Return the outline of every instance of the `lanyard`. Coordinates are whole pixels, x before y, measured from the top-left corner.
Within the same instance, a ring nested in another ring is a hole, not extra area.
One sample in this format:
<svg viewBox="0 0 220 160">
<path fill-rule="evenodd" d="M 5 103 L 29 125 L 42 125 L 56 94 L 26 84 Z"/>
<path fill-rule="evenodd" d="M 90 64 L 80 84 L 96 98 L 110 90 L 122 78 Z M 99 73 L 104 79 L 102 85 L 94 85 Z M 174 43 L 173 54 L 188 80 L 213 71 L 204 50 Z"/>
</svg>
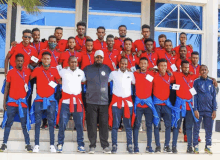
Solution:
<svg viewBox="0 0 220 160">
<path fill-rule="evenodd" d="M 191 89 L 190 85 L 189 84 L 185 78 L 184 76 L 183 78 L 184 80 L 190 89 Z"/>
<path fill-rule="evenodd" d="M 82 51 L 82 49 L 85 44 L 85 40 L 84 38 L 83 43 L 84 44 L 80 45 L 77 39 L 75 39 L 78 45 L 79 45 L 81 49 Z"/>
<path fill-rule="evenodd" d="M 198 64 L 195 68 L 191 63 L 191 65 L 194 69 L 194 74 L 196 74 L 197 67 L 199 66 Z"/>
<path fill-rule="evenodd" d="M 23 80 L 25 84 L 25 74 L 23 70 L 23 77 L 17 70 L 18 75 L 23 79 Z"/>
<path fill-rule="evenodd" d="M 102 49 L 104 49 L 104 42 L 101 42 Z"/>
<path fill-rule="evenodd" d="M 169 80 L 167 81 L 159 74 L 163 81 L 169 85 L 170 85 L 170 77 L 169 75 Z"/>
<path fill-rule="evenodd" d="M 26 52 L 28 51 L 23 48 L 25 47 L 22 47 L 22 48 L 29 57 L 31 57 L 29 54 L 31 53 L 31 49 L 27 48 L 29 49 L 29 52 Z"/>
<path fill-rule="evenodd" d="M 172 64 L 171 61 L 172 55 L 171 58 L 168 58 L 167 54 L 165 52 L 166 59 L 170 62 L 168 63 Z"/>
<path fill-rule="evenodd" d="M 110 54 L 107 52 L 108 55 L 110 60 L 111 60 L 112 63 L 113 61 L 111 58 L 112 52 L 110 52 Z"/>
<path fill-rule="evenodd" d="M 50 81 L 50 80 L 48 76 L 47 75 L 43 69 L 43 72 L 46 77 L 48 81 L 49 83 Z M 49 73 L 50 75 L 51 77 L 51 73 Z"/>
<path fill-rule="evenodd" d="M 145 50 L 147 50 L 145 44 L 144 45 L 144 40 L 142 40 L 143 45 Z"/>
<path fill-rule="evenodd" d="M 91 58 L 89 54 L 87 52 L 88 59 L 89 57 L 90 65 L 92 65 Z"/>
<path fill-rule="evenodd" d="M 34 42 L 33 41 L 33 45 L 36 50 L 38 50 L 38 54 L 40 53 L 40 41 L 39 44 L 38 49 L 36 47 Z"/>
<path fill-rule="evenodd" d="M 128 56 L 128 60 L 131 65 L 131 67 L 133 67 L 132 63 L 130 59 L 129 55 L 126 56 Z"/>
<path fill-rule="evenodd" d="M 68 50 L 70 57 L 72 55 L 70 51 Z M 75 55 L 75 50 L 74 52 L 74 57 Z"/>
<path fill-rule="evenodd" d="M 151 57 L 152 57 L 152 56 L 151 52 L 149 56 L 148 53 L 146 53 L 150 61 L 153 65 L 154 66 L 155 66 L 153 61 Z"/>
<path fill-rule="evenodd" d="M 119 40 L 122 44 L 122 49 L 124 49 L 124 41 L 122 41 L 119 37 Z"/>
<path fill-rule="evenodd" d="M 52 51 L 52 54 L 54 58 L 57 65 L 58 65 L 58 63 L 56 57 L 54 53 L 54 51 Z"/>
</svg>

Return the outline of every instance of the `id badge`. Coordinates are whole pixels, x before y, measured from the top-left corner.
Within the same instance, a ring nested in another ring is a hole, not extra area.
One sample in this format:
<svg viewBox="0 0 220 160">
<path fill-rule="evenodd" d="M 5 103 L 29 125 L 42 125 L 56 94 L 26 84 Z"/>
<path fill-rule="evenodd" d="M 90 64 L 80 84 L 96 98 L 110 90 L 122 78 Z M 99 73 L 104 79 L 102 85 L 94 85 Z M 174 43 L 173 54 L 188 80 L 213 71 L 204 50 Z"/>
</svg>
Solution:
<svg viewBox="0 0 220 160">
<path fill-rule="evenodd" d="M 135 67 L 131 67 L 131 71 L 134 72 L 136 71 L 136 68 Z"/>
<path fill-rule="evenodd" d="M 37 57 L 33 56 L 32 55 L 31 59 L 33 62 L 38 63 L 39 59 Z"/>
<path fill-rule="evenodd" d="M 194 87 L 189 90 L 192 95 L 193 96 L 197 94 L 197 93 Z"/>
<path fill-rule="evenodd" d="M 172 63 L 171 68 L 173 71 L 173 72 L 177 71 L 177 68 L 175 64 L 173 64 Z"/>
<path fill-rule="evenodd" d="M 179 90 L 180 86 L 181 85 L 175 84 L 173 84 L 172 89 L 175 90 Z"/>
<path fill-rule="evenodd" d="M 56 70 L 61 71 L 62 70 L 62 66 L 60 65 L 59 65 L 55 67 L 58 69 Z"/>
<path fill-rule="evenodd" d="M 53 89 L 54 88 L 58 85 L 53 81 L 50 81 L 49 83 L 49 87 L 50 85 Z"/>
<path fill-rule="evenodd" d="M 157 69 L 158 69 L 158 66 L 155 66 L 152 68 Z"/>
<path fill-rule="evenodd" d="M 28 86 L 26 82 L 24 86 L 26 92 L 28 92 L 29 88 L 28 90 Z"/>
<path fill-rule="evenodd" d="M 146 77 L 146 79 L 150 82 L 152 82 L 154 78 L 153 76 L 152 78 L 152 76 L 148 74 Z"/>
</svg>

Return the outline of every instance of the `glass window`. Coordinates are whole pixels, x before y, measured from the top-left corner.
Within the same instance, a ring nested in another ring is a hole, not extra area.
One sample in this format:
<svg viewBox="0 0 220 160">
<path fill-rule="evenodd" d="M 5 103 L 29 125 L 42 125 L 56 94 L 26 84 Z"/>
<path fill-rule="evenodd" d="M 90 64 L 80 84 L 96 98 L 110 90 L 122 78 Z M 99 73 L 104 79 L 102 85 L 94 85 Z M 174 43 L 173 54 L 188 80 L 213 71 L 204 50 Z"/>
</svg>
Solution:
<svg viewBox="0 0 220 160">
<path fill-rule="evenodd" d="M 159 44 L 158 38 L 160 34 L 165 34 L 167 37 L 168 40 L 169 38 L 172 42 L 174 48 L 176 45 L 177 39 L 176 41 L 177 35 L 177 33 L 173 32 L 160 32 L 156 31 L 155 34 L 156 40 L 155 38 L 156 46 L 159 47 L 160 47 Z"/>
<path fill-rule="evenodd" d="M 7 4 L 0 4 L 0 19 L 7 19 L 7 8 L 8 8 Z"/>
<path fill-rule="evenodd" d="M 5 44 L 6 40 L 6 24 L 4 23 L 0 23 L 0 54 L 1 52 L 0 57 L 0 68 L 4 68 L 5 53 L 5 46 L 6 42 Z"/>
<path fill-rule="evenodd" d="M 125 1 L 121 1 L 105 0 L 90 0 L 89 3 L 89 12 L 95 12 L 110 13 L 131 14 L 136 14 L 141 15 L 141 2 L 134 2 L 128 1 L 130 2 Z"/>
<path fill-rule="evenodd" d="M 44 7 L 38 7 L 42 9 L 53 10 L 63 10 L 67 11 L 67 10 L 71 11 L 75 10 L 75 5 L 76 1 L 75 3 L 76 0 L 46 0 L 48 1 L 45 5 Z"/>
</svg>

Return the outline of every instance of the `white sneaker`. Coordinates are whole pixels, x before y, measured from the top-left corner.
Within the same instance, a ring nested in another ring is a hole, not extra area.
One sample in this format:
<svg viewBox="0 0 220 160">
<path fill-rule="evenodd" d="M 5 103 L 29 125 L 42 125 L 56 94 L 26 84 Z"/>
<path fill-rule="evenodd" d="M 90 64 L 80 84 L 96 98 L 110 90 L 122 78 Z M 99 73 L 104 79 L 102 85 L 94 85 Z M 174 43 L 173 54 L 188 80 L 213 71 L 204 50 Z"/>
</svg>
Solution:
<svg viewBox="0 0 220 160">
<path fill-rule="evenodd" d="M 39 151 L 39 145 L 35 145 L 33 149 L 34 154 L 35 153 L 38 153 Z"/>
<path fill-rule="evenodd" d="M 143 131 L 142 122 L 139 129 L 139 131 Z"/>
<path fill-rule="evenodd" d="M 54 145 L 51 145 L 50 147 L 50 151 L 51 153 L 55 153 L 56 151 L 56 149 Z"/>
</svg>

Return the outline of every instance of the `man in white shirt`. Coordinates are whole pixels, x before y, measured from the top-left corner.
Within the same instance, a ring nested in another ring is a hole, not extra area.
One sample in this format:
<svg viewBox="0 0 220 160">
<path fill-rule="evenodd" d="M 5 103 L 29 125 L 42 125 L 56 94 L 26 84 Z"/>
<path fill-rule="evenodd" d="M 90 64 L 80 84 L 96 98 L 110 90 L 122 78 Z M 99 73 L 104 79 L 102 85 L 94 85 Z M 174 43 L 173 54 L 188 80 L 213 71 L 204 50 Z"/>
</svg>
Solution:
<svg viewBox="0 0 220 160">
<path fill-rule="evenodd" d="M 116 153 L 117 151 L 117 133 L 120 123 L 121 118 L 123 115 L 123 122 L 125 127 L 127 140 L 127 149 L 129 153 L 133 153 L 132 142 L 132 128 L 134 121 L 133 104 L 131 94 L 131 83 L 135 85 L 135 79 L 133 73 L 127 71 L 128 60 L 126 57 L 122 57 L 119 63 L 120 69 L 117 71 L 110 72 L 109 81 L 113 81 L 113 93 L 112 100 L 109 107 L 109 126 L 112 127 L 112 153 Z"/>
<path fill-rule="evenodd" d="M 82 98 L 81 93 L 82 89 L 81 86 L 81 82 L 85 82 L 86 80 L 85 75 L 83 71 L 76 66 L 78 65 L 77 58 L 74 56 L 70 56 L 68 61 L 69 65 L 70 66 L 66 69 L 62 69 L 59 73 L 62 79 L 62 97 L 59 103 L 59 106 L 57 118 L 57 124 L 59 124 L 58 143 L 57 152 L 61 154 L 64 142 L 64 137 L 65 137 L 64 133 L 71 114 L 73 115 L 74 123 L 75 121 L 75 126 L 77 133 L 78 152 L 85 153 L 84 144 L 83 139 L 84 141 L 83 132 L 84 110 Z"/>
</svg>

